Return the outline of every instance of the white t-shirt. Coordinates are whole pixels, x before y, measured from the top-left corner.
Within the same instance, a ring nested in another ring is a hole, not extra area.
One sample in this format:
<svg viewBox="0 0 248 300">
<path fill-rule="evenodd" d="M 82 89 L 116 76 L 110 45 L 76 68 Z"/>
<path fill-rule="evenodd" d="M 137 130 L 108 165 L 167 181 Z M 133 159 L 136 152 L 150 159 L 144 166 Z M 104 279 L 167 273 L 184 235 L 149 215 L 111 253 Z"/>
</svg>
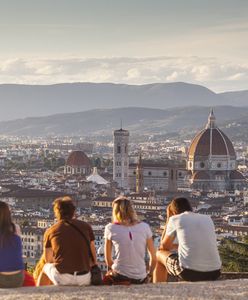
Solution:
<svg viewBox="0 0 248 300">
<path fill-rule="evenodd" d="M 178 252 L 179 262 L 182 267 L 198 271 L 202 271 L 204 272 L 217 270 L 221 268 L 221 262 L 218 251 L 217 246 L 214 224 L 209 216 L 203 215 L 197 213 L 189 212 L 184 212 L 184 213 L 170 217 L 167 227 L 166 231 L 166 235 L 171 236 L 177 235 L 178 241 Z"/>
<path fill-rule="evenodd" d="M 112 269 L 118 273 L 134 279 L 144 279 L 147 275 L 146 271 L 145 258 L 146 249 L 147 243 L 147 239 L 152 238 L 152 233 L 150 228 L 148 224 L 142 222 L 131 226 L 127 226 L 109 223 L 105 228 L 104 238 L 112 241 L 116 257 L 112 266 Z"/>
</svg>

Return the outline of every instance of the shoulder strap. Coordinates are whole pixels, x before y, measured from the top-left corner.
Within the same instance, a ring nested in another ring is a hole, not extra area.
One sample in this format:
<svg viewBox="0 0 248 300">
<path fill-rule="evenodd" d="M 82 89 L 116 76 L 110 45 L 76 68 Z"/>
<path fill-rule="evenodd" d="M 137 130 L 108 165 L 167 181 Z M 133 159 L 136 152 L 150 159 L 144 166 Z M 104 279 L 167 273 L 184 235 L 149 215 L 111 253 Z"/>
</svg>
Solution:
<svg viewBox="0 0 248 300">
<path fill-rule="evenodd" d="M 80 233 L 82 237 L 83 237 L 86 242 L 88 249 L 89 255 L 93 262 L 94 262 L 94 258 L 91 250 L 90 243 L 86 236 L 85 235 L 78 227 L 67 220 L 64 220 L 66 224 L 68 224 L 72 227 L 79 233 Z"/>
</svg>

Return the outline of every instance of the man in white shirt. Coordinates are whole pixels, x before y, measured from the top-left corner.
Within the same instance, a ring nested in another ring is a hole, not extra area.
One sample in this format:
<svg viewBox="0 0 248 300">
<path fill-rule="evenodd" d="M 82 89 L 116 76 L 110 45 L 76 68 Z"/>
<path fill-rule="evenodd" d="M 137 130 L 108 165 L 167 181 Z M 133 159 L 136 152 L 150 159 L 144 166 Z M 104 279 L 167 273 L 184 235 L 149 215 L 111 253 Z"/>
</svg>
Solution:
<svg viewBox="0 0 248 300">
<path fill-rule="evenodd" d="M 170 207 L 174 212 L 167 222 L 166 232 L 161 242 L 160 248 L 157 252 L 157 265 L 154 272 L 154 282 L 162 282 L 167 280 L 167 273 L 173 276 L 177 276 L 184 280 L 189 281 L 216 280 L 220 275 L 221 261 L 218 252 L 214 225 L 210 217 L 193 212 L 189 201 L 185 198 L 177 198 L 172 200 Z M 173 243 L 176 236 L 178 240 L 178 253 L 172 253 Z"/>
</svg>

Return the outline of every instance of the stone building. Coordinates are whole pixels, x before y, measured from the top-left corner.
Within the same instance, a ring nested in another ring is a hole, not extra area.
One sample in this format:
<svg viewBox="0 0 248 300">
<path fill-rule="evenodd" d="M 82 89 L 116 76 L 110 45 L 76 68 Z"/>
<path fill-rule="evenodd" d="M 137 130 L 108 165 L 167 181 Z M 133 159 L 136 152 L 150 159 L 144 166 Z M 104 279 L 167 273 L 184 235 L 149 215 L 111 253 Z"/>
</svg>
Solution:
<svg viewBox="0 0 248 300">
<path fill-rule="evenodd" d="M 83 151 L 72 151 L 68 157 L 64 169 L 64 173 L 70 175 L 83 175 L 87 176 L 90 175 L 91 171 L 91 164 L 90 160 L 87 156 Z"/>
<path fill-rule="evenodd" d="M 117 182 L 119 187 L 126 189 L 130 188 L 129 187 L 128 177 L 129 167 L 128 145 L 129 141 L 129 131 L 125 130 L 121 128 L 122 129 L 116 130 L 114 132 L 114 140 L 113 161 L 113 180 Z"/>
<path fill-rule="evenodd" d="M 138 164 L 134 163 L 129 165 L 129 182 L 130 190 L 134 190 L 138 192 L 142 192 L 141 188 L 145 189 L 159 191 L 157 190 L 175 192 L 179 188 L 185 186 L 185 182 L 184 178 L 186 177 L 187 173 L 186 167 L 184 162 L 175 161 L 171 160 L 161 161 L 142 160 L 139 158 Z"/>
<path fill-rule="evenodd" d="M 2 199 L 8 203 L 13 203 L 17 209 L 22 209 L 25 211 L 28 209 L 32 209 L 36 211 L 38 211 L 42 208 L 43 209 L 50 209 L 52 208 L 52 204 L 55 199 L 66 195 L 69 196 L 74 196 L 74 195 L 66 193 L 52 191 L 33 189 L 24 188 L 20 187 L 15 187 L 13 190 L 11 185 L 8 189 L 6 185 L 6 192 L 1 194 L 0 197 Z"/>
<path fill-rule="evenodd" d="M 44 228 L 40 228 L 24 227 L 22 230 L 21 237 L 22 241 L 23 251 L 24 262 L 25 262 L 30 266 L 35 266 L 37 262 L 40 258 L 42 254 L 43 248 L 43 237 L 45 230 Z"/>
<path fill-rule="evenodd" d="M 236 154 L 232 143 L 228 137 L 216 126 L 215 117 L 212 109 L 206 127 L 196 134 L 189 148 L 187 159 L 187 168 L 189 171 L 189 181 L 192 188 L 207 191 L 213 190 L 216 191 L 223 191 L 228 190 L 241 189 L 246 185 L 246 181 L 242 174 L 237 171 Z"/>
</svg>

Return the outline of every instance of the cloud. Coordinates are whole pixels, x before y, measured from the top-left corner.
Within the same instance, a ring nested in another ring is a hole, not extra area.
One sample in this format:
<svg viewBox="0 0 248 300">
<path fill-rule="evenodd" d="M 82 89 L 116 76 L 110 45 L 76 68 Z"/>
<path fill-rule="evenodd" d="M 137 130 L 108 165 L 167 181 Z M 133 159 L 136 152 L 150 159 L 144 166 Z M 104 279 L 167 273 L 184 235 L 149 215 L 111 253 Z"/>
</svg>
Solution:
<svg viewBox="0 0 248 300">
<path fill-rule="evenodd" d="M 66 57 L 59 59 L 29 59 L 19 58 L 0 60 L 0 83 L 44 84 L 50 84 L 66 82 L 107 82 L 133 84 L 145 84 L 157 82 L 163 82 L 184 81 L 203 85 L 216 91 L 248 89 L 248 65 L 226 61 L 212 57 L 209 58 L 192 56 L 188 57 L 165 57 L 130 57 L 94 58 Z"/>
<path fill-rule="evenodd" d="M 130 79 L 135 79 L 140 77 L 140 73 L 138 69 L 136 68 L 132 68 L 128 70 L 127 73 L 127 77 L 128 81 Z"/>
</svg>

